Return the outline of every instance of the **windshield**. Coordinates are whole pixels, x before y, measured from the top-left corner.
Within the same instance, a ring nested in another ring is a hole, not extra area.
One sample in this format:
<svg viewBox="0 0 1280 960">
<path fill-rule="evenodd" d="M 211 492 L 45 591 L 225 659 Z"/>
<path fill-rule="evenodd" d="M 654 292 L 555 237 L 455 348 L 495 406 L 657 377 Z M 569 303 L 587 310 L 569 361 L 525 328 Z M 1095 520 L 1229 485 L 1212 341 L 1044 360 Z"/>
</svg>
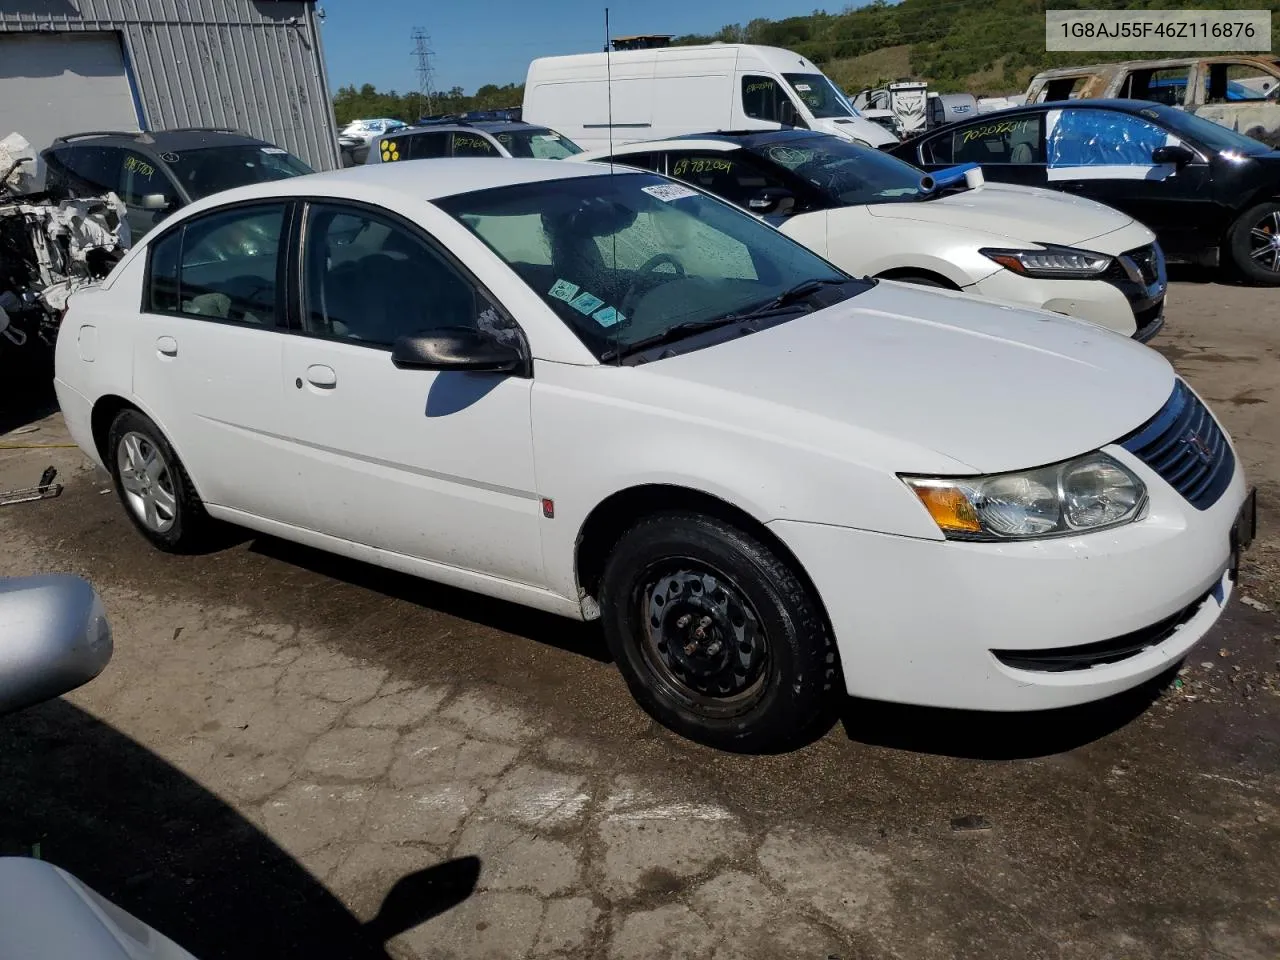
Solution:
<svg viewBox="0 0 1280 960">
<path fill-rule="evenodd" d="M 756 218 L 683 185 L 646 172 L 559 179 L 479 191 L 434 201 L 492 248 L 599 358 L 669 333 L 678 325 L 711 323 L 767 304 L 808 280 L 838 283 L 858 284 L 814 254 Z"/>
<path fill-rule="evenodd" d="M 1214 122 L 1175 108 L 1153 107 L 1138 111 L 1148 118 L 1156 121 L 1168 129 L 1216 151 L 1233 151 L 1244 155 L 1255 156 L 1269 153 L 1274 149 L 1259 141 Z"/>
<path fill-rule="evenodd" d="M 858 114 L 845 97 L 826 76 L 820 73 L 806 74 L 787 73 L 782 75 L 796 92 L 815 118 L 845 117 Z"/>
<path fill-rule="evenodd" d="M 225 190 L 252 184 L 289 178 L 314 172 L 306 164 L 283 149 L 271 145 L 240 144 L 229 146 L 208 147 L 176 153 L 168 153 L 163 156 L 174 175 L 194 200 Z"/>
<path fill-rule="evenodd" d="M 921 189 L 922 171 L 880 151 L 855 145 L 831 136 L 815 136 L 764 144 L 749 148 L 750 152 L 771 163 L 785 168 L 842 205 L 873 204 L 919 200 L 932 195 Z"/>
<path fill-rule="evenodd" d="M 533 128 L 513 131 L 506 131 L 495 134 L 496 139 L 513 157 L 541 159 L 562 159 L 582 152 L 581 148 L 572 141 L 547 128 Z"/>
</svg>

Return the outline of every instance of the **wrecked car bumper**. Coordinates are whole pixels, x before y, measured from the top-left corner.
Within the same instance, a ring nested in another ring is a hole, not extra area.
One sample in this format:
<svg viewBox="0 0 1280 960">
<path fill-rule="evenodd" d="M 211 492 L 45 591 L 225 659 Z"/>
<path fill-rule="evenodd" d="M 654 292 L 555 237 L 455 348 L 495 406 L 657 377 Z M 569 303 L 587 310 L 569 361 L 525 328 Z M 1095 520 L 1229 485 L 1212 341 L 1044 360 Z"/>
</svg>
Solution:
<svg viewBox="0 0 1280 960">
<path fill-rule="evenodd" d="M 1062 707 L 1102 699 L 1143 683 L 1178 663 L 1219 618 L 1234 586 L 1232 530 L 1246 497 L 1244 475 L 1238 464 L 1228 490 L 1210 509 L 1201 512 L 1126 451 L 1106 448 L 1147 482 L 1150 513 L 1138 522 L 1109 531 L 1050 540 L 985 543 L 916 539 L 811 523 L 775 520 L 768 527 L 790 547 L 811 577 L 831 619 L 849 695 L 915 705 L 993 711 L 1027 711 Z"/>
</svg>

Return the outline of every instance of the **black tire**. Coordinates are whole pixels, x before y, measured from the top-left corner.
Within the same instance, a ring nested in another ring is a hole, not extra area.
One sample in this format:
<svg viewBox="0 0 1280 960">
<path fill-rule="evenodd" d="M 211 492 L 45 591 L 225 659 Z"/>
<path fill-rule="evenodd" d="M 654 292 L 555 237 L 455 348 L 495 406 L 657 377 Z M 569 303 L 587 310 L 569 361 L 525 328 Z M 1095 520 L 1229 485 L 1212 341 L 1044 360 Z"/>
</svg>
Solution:
<svg viewBox="0 0 1280 960">
<path fill-rule="evenodd" d="M 1241 276 L 1253 283 L 1272 286 L 1280 285 L 1280 202 L 1272 200 L 1258 204 L 1244 211 L 1228 231 L 1227 245 L 1232 263 Z"/>
<path fill-rule="evenodd" d="M 697 513 L 671 513 L 642 519 L 619 539 L 607 560 L 600 589 L 603 629 L 611 652 L 637 702 L 659 722 L 685 737 L 708 745 L 741 752 L 762 752 L 786 749 L 804 742 L 829 715 L 840 673 L 836 648 L 817 602 L 793 568 L 757 537 L 717 519 Z M 678 644 L 667 643 L 673 635 L 682 638 Z"/>
<path fill-rule="evenodd" d="M 194 488 L 184 467 L 164 435 L 150 419 L 136 409 L 124 409 L 116 416 L 108 432 L 105 460 L 111 473 L 115 490 L 129 519 L 144 537 L 160 550 L 172 553 L 198 552 L 209 543 L 214 526 Z M 162 493 L 168 495 L 172 508 L 162 508 L 161 515 L 167 522 L 150 526 L 136 498 L 126 486 L 136 487 L 136 471 L 122 468 L 122 456 L 128 460 L 127 444 L 131 438 L 139 438 L 139 448 L 144 451 L 151 450 L 158 454 L 164 470 L 148 480 Z"/>
</svg>

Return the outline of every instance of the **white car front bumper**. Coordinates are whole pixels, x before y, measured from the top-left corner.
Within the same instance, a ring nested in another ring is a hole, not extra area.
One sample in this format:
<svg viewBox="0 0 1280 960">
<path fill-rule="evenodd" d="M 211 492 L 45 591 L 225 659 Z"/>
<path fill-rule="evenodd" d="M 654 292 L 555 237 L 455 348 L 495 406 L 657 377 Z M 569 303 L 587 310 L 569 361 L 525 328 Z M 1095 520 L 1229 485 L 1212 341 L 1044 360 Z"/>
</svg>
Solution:
<svg viewBox="0 0 1280 960">
<path fill-rule="evenodd" d="M 1128 337 L 1134 337 L 1145 342 L 1155 335 L 1163 324 L 1164 290 L 1140 301 L 1133 301 L 1117 286 L 1105 280 L 1036 279 L 1018 275 L 1006 269 L 1001 270 L 963 289 L 967 292 L 998 300 L 1070 316 L 1096 324 Z"/>
<path fill-rule="evenodd" d="M 899 537 L 815 523 L 776 521 L 768 525 L 794 553 L 812 579 L 829 616 L 836 638 L 849 695 L 926 706 L 996 711 L 1040 710 L 1099 700 L 1138 685 L 1179 662 L 1218 619 L 1233 588 L 1231 533 L 1247 492 L 1238 460 L 1229 486 L 1213 506 L 1200 512 L 1138 459 L 1111 446 L 1107 451 L 1134 469 L 1148 485 L 1150 507 L 1144 519 L 1116 529 L 1061 539 L 999 543 L 973 543 Z"/>
</svg>

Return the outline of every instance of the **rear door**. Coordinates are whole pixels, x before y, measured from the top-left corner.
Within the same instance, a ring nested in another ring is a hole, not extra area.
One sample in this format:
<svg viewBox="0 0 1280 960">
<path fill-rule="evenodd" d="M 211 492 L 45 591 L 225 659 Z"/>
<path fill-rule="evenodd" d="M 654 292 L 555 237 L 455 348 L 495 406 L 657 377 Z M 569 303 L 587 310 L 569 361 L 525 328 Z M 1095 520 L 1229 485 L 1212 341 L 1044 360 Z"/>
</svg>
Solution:
<svg viewBox="0 0 1280 960">
<path fill-rule="evenodd" d="M 284 255 L 291 205 L 283 200 L 233 206 L 187 220 L 148 246 L 148 272 L 134 340 L 133 392 L 172 442 L 205 502 L 290 523 L 306 519 L 296 475 L 290 476 L 279 445 L 283 426 L 280 377 L 285 315 Z"/>
<path fill-rule="evenodd" d="M 1043 126 L 1043 112 L 1034 112 L 1011 116 L 993 115 L 950 127 L 922 143 L 920 164 L 924 169 L 933 171 L 968 163 L 977 163 L 982 167 L 984 178 L 992 181 L 1038 187 L 1046 186 Z"/>
</svg>

